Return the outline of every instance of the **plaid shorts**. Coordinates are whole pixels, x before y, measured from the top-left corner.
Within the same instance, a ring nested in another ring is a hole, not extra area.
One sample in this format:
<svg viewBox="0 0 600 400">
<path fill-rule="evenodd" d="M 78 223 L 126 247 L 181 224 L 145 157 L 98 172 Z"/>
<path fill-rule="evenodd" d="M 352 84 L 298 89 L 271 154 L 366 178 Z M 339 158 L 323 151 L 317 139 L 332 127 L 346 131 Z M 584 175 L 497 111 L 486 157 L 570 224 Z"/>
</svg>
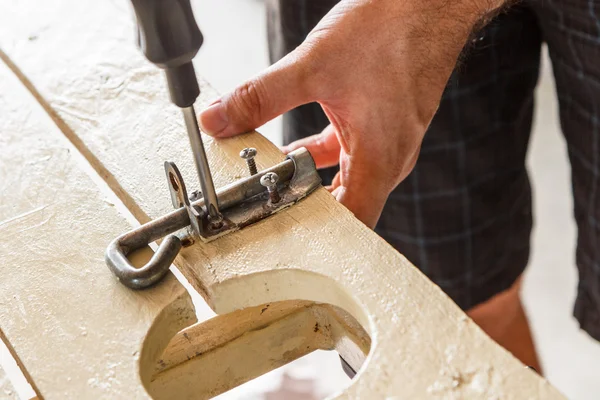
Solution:
<svg viewBox="0 0 600 400">
<path fill-rule="evenodd" d="M 600 4 L 595 0 L 539 0 L 523 2 L 500 15 L 478 34 L 465 50 L 465 57 L 449 81 L 438 111 L 425 137 L 419 159 L 413 172 L 390 196 L 376 231 L 424 272 L 464 309 L 470 308 L 511 286 L 524 270 L 528 262 L 532 212 L 531 189 L 525 163 L 534 107 L 534 94 L 539 72 L 541 45 L 546 42 L 550 52 L 559 97 L 561 125 L 567 142 L 572 171 L 572 181 L 578 236 L 576 259 L 580 279 L 574 313 L 582 328 L 600 341 Z M 333 0 L 268 0 L 270 52 L 272 61 L 276 61 L 300 44 L 315 25 L 337 1 Z M 288 142 L 319 132 L 329 123 L 318 104 L 308 104 L 284 115 L 284 140 Z M 331 180 L 336 171 L 330 168 L 322 172 L 325 181 Z"/>
</svg>

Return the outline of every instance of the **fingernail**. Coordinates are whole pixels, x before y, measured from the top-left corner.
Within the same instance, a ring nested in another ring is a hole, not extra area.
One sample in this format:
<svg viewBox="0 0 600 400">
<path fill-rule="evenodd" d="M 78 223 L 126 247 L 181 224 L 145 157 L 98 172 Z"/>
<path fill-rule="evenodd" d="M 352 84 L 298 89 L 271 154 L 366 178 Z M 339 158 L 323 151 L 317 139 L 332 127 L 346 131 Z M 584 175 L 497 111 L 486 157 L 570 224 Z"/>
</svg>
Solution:
<svg viewBox="0 0 600 400">
<path fill-rule="evenodd" d="M 226 128 L 228 124 L 228 119 L 225 110 L 221 101 L 218 101 L 200 113 L 199 118 L 199 123 L 203 131 L 209 134 L 213 135 L 217 135 L 221 132 Z"/>
</svg>

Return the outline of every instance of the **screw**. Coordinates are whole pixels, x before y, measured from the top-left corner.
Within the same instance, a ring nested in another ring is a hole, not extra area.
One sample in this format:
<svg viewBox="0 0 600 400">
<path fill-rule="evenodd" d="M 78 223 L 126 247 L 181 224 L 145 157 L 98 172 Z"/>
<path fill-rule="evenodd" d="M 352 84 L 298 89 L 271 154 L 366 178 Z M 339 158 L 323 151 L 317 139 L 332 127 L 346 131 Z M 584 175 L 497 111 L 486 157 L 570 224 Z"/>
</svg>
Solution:
<svg viewBox="0 0 600 400">
<path fill-rule="evenodd" d="M 244 148 L 240 153 L 240 157 L 246 161 L 251 175 L 256 175 L 258 171 L 257 172 L 257 168 L 256 163 L 254 159 L 257 154 L 257 150 L 254 148 Z"/>
<path fill-rule="evenodd" d="M 217 211 L 213 209 L 209 209 L 211 210 L 208 210 L 208 218 L 209 224 L 211 229 L 216 230 L 217 230 L 223 227 L 223 216 Z"/>
<path fill-rule="evenodd" d="M 208 218 L 210 226 L 211 229 L 216 230 L 217 230 L 223 227 L 223 217 L 220 215 L 213 217 L 209 215 Z"/>
<path fill-rule="evenodd" d="M 191 193 L 190 198 L 191 201 L 196 201 L 202 198 L 202 192 L 199 190 L 195 190 Z"/>
<path fill-rule="evenodd" d="M 279 178 L 276 173 L 271 172 L 267 173 L 261 177 L 260 182 L 262 186 L 266 187 L 268 192 L 271 203 L 277 203 L 281 200 L 277 188 L 277 183 Z"/>
</svg>

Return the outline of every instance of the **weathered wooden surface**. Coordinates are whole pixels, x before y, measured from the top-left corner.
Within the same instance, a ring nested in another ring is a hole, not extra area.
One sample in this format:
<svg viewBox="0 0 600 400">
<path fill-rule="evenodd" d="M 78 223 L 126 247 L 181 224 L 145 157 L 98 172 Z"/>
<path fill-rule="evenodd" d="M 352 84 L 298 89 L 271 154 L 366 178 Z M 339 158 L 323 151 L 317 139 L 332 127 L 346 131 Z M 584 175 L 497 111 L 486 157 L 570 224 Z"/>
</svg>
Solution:
<svg viewBox="0 0 600 400">
<path fill-rule="evenodd" d="M 169 274 L 163 285 L 144 292 L 133 292 L 117 284 L 107 272 L 102 253 L 109 239 L 129 227 L 108 199 L 79 167 L 81 163 L 57 128 L 5 66 L 0 64 L 0 149 L 0 182 L 2 197 L 0 204 L 0 327 L 31 379 L 35 389 L 50 398 L 78 398 L 83 392 L 90 398 L 141 397 L 146 396 L 137 368 L 143 342 L 154 323 L 158 329 L 172 330 L 163 335 L 166 339 L 195 320 L 187 291 Z M 157 341 L 155 347 L 159 353 L 168 343 Z"/>
<path fill-rule="evenodd" d="M 189 398 L 204 398 L 213 396 L 290 362 L 315 350 L 336 350 L 354 365 L 361 365 L 370 347 L 370 341 L 363 329 L 348 324 L 344 312 L 329 305 L 295 301 L 287 301 L 247 308 L 223 315 L 185 329 L 174 338 L 157 364 L 149 389 L 150 394 L 157 398 L 169 398 L 170 393 L 179 392 L 183 395 L 192 394 Z M 199 375 L 205 383 L 198 386 Z"/>
<path fill-rule="evenodd" d="M 326 324 L 311 308 L 312 302 L 266 305 L 256 310 L 249 309 L 222 316 L 191 327 L 176 336 L 163 356 L 162 350 L 176 333 L 194 321 L 193 311 L 187 294 L 171 274 L 158 287 L 145 291 L 132 291 L 119 284 L 109 272 L 103 260 L 104 249 L 111 238 L 129 228 L 124 219 L 117 214 L 110 195 L 97 189 L 95 183 L 80 169 L 86 165 L 52 121 L 6 66 L 0 64 L 0 109 L 4 112 L 0 126 L 2 201 L 0 205 L 0 275 L 7 277 L 0 282 L 0 335 L 6 336 L 36 391 L 46 398 L 146 398 L 143 381 L 148 382 L 152 394 L 169 398 L 175 393 L 201 395 L 197 374 L 201 365 L 222 377 L 200 387 L 208 394 L 215 394 L 317 349 L 333 349 L 338 346 L 333 340 L 344 336 L 344 328 L 337 324 L 338 333 L 325 335 L 312 329 L 316 323 Z M 240 349 L 246 349 L 246 359 L 235 379 L 226 380 L 229 363 L 239 359 Z M 181 368 L 174 368 L 201 352 L 206 355 Z M 215 358 L 223 358 L 221 370 L 215 368 Z M 298 330 L 299 321 L 309 321 L 304 331 Z M 288 314 L 294 314 L 295 319 L 283 320 Z M 193 337 L 198 332 L 205 333 L 199 338 Z M 182 383 L 190 390 L 182 392 Z M 154 375 L 168 369 L 164 374 Z"/>
<path fill-rule="evenodd" d="M 558 392 L 493 342 L 413 266 L 321 189 L 294 207 L 257 224 L 206 245 L 198 245 L 183 252 L 176 264 L 218 314 L 278 301 L 299 299 L 331 304 L 347 311 L 367 329 L 372 341 L 370 354 L 355 383 L 344 394 L 348 397 L 381 398 L 394 395 L 403 398 L 562 398 Z M 133 29 L 128 2 L 25 1 L 20 3 L 0 1 L 0 47 L 28 79 L 66 136 L 74 143 L 140 221 L 165 214 L 170 208 L 161 165 L 165 159 L 176 160 L 188 182 L 194 179 L 191 155 L 179 111 L 169 105 L 162 74 L 142 59 L 133 45 Z M 32 271 L 16 274 L 13 292 L 21 296 L 40 295 L 50 314 L 63 309 L 62 322 L 46 328 L 45 313 L 29 299 L 39 324 L 23 323 L 9 327 L 23 336 L 8 335 L 24 349 L 37 341 L 34 332 L 59 332 L 67 319 L 78 320 L 68 308 L 82 309 L 79 302 L 90 299 L 89 290 L 79 290 L 82 281 L 89 282 L 93 270 L 94 284 L 107 286 L 97 291 L 107 298 L 94 298 L 93 320 L 81 317 L 88 335 L 81 341 L 79 332 L 57 333 L 53 339 L 70 340 L 69 349 L 81 359 L 92 363 L 83 368 L 76 363 L 68 365 L 104 378 L 115 366 L 106 363 L 108 356 L 129 374 L 136 375 L 132 355 L 115 358 L 117 349 L 129 348 L 160 309 L 178 286 L 171 280 L 148 292 L 136 293 L 117 286 L 101 263 L 102 246 L 127 227 L 119 218 L 104 209 L 108 207 L 82 174 L 51 175 L 41 183 L 42 173 L 36 173 L 37 193 L 25 193 L 26 185 L 19 184 L 19 193 L 6 200 L 30 206 L 8 212 L 8 218 L 39 208 L 14 223 L 4 224 L 2 234 L 13 237 L 0 247 L 2 255 L 9 254 L 12 261 L 1 265 L 13 269 L 17 263 L 30 266 L 44 260 L 44 268 L 61 277 L 60 282 L 48 283 L 49 276 Z M 256 133 L 222 141 L 206 141 L 216 185 L 224 185 L 245 174 L 245 167 L 238 157 L 239 150 L 249 144 L 259 149 L 258 167 L 269 167 L 283 158 L 278 149 Z M 59 382 L 66 377 L 48 369 L 56 348 L 54 344 L 40 354 L 18 352 L 42 393 L 55 377 Z M 40 241 L 67 237 L 80 222 L 90 227 L 78 241 L 67 240 L 59 255 L 39 252 Z M 193 366 L 194 359 L 175 368 L 197 372 L 176 375 L 182 382 L 178 396 L 193 397 L 203 371 Z M 48 205 L 39 198 L 42 184 L 49 193 L 55 180 L 58 187 L 73 187 L 65 198 L 78 207 Z M 91 336 L 96 324 L 113 323 L 117 332 L 136 326 L 137 331 L 121 341 Z M 140 382 L 140 376 L 111 383 L 112 394 L 130 395 L 129 388 Z M 91 380 L 65 383 L 65 390 L 87 394 Z M 22 143 L 9 164 L 40 157 L 26 152 Z M 36 224 L 57 224 L 46 238 L 30 227 Z M 140 304 L 140 297 L 151 303 L 143 318 L 130 308 Z M 6 251 L 23 242 L 34 247 L 17 254 Z M 205 87 L 199 108 L 215 95 Z M 8 313 L 14 318 L 20 303 L 10 300 Z M 24 122 L 15 116 L 7 118 L 15 130 Z M 47 362 L 46 369 L 37 365 L 27 357 Z M 12 140 L 29 135 L 23 127 Z M 99 361 L 89 357 L 94 351 L 103 352 Z M 48 162 L 63 161 L 52 153 Z M 53 290 L 41 291 L 39 287 L 57 287 Z M 50 141 L 43 148 L 57 146 Z"/>
</svg>

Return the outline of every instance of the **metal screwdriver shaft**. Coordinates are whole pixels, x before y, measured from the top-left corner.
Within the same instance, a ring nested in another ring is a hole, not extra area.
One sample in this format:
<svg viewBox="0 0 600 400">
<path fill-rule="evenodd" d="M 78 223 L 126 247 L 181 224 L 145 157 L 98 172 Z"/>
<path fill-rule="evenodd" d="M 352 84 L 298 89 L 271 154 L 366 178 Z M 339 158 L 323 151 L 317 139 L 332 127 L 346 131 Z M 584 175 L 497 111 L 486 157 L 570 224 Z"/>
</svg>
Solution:
<svg viewBox="0 0 600 400">
<path fill-rule="evenodd" d="M 203 42 L 203 37 L 197 25 L 193 15 L 190 0 L 131 0 L 133 5 L 138 25 L 138 44 L 150 62 L 165 70 L 170 96 L 173 103 L 182 109 L 192 150 L 211 227 L 217 229 L 222 225 L 222 217 L 219 211 L 218 201 L 216 193 L 193 105 L 200 93 L 200 89 L 196 77 L 192 60 L 200 48 Z"/>
<path fill-rule="evenodd" d="M 221 217 L 219 210 L 217 196 L 208 161 L 204 147 L 196 116 L 193 105 L 182 109 L 195 163 L 199 177 L 202 192 L 207 210 L 213 222 L 219 224 Z"/>
</svg>

